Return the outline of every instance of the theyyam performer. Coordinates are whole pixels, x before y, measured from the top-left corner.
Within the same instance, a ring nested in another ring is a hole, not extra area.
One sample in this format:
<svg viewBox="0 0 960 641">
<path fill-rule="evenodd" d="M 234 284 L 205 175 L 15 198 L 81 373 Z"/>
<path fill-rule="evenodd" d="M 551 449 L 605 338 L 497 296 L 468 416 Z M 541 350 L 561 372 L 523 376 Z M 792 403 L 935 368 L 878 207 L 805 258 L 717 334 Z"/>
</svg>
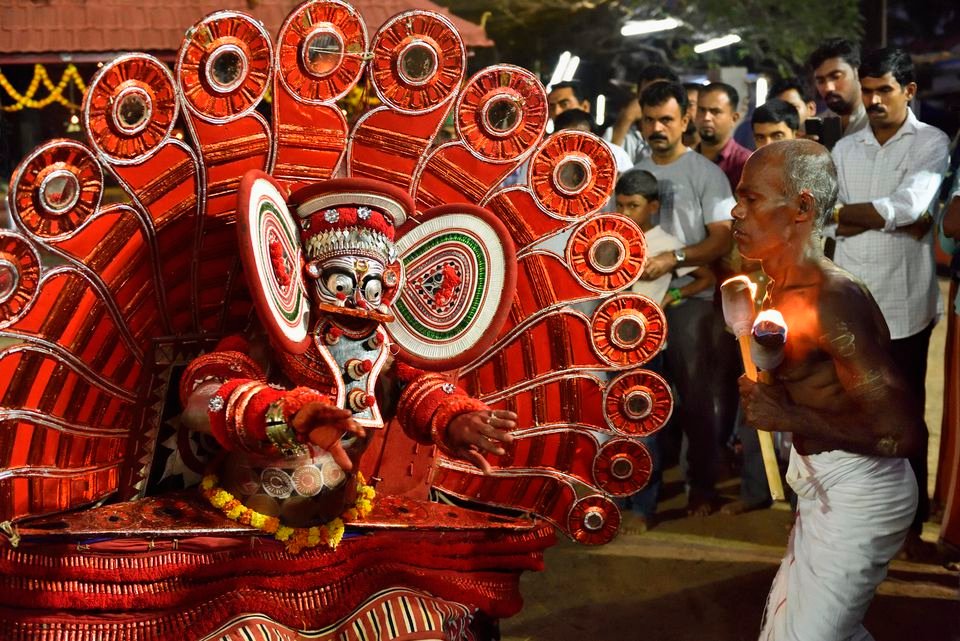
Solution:
<svg viewBox="0 0 960 641">
<path fill-rule="evenodd" d="M 293 9 L 274 35 L 249 13 L 218 10 L 187 29 L 173 70 L 148 53 L 125 53 L 102 65 L 85 94 L 81 120 L 86 140 L 49 140 L 24 158 L 10 179 L 10 219 L 0 222 L 0 638 L 12 641 L 146 641 L 284 639 L 496 639 L 496 621 L 520 610 L 519 575 L 540 569 L 556 530 L 585 545 L 603 545 L 617 534 L 621 515 L 613 499 L 638 492 L 651 475 L 651 457 L 639 438 L 660 430 L 673 411 L 669 385 L 644 367 L 666 341 L 666 321 L 656 301 L 628 291 L 641 275 L 645 254 L 644 232 L 627 217 L 602 212 L 617 176 L 613 157 L 601 140 L 585 132 L 560 132 L 544 139 L 548 100 L 536 75 L 515 66 L 495 65 L 466 78 L 466 52 L 456 28 L 441 14 L 411 9 L 388 20 L 371 36 L 357 10 L 341 0 L 310 0 Z M 349 124 L 338 102 L 364 81 L 381 103 Z M 108 175 L 129 197 L 122 205 L 101 202 Z M 503 179 L 524 162 L 530 167 L 525 184 L 502 187 Z M 449 115 L 457 125 L 454 141 L 434 142 Z"/>
<path fill-rule="evenodd" d="M 747 421 L 754 428 L 794 433 L 794 444 L 786 479 L 798 496 L 797 515 L 786 554 L 769 594 L 760 640 L 765 641 L 831 641 L 872 639 L 861 622 L 890 561 L 902 545 L 917 506 L 917 487 L 907 459 L 920 445 L 923 434 L 921 410 L 893 365 L 889 353 L 889 333 L 879 309 L 863 284 L 822 256 L 819 234 L 838 194 L 836 171 L 828 151 L 812 141 L 783 141 L 759 149 L 748 161 L 736 192 L 733 232 L 742 256 L 761 261 L 770 281 L 763 307 L 779 310 L 789 330 L 782 364 L 775 370 L 773 384 L 756 383 L 741 377 L 740 390 Z"/>
</svg>

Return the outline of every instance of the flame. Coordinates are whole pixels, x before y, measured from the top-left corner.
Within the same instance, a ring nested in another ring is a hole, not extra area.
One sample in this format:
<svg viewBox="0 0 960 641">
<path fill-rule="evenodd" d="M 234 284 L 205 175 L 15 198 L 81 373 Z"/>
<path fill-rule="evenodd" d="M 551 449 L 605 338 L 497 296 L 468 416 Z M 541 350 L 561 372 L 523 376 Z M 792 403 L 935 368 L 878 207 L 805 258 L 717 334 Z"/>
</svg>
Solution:
<svg viewBox="0 0 960 641">
<path fill-rule="evenodd" d="M 777 310 L 772 308 L 763 310 L 757 315 L 753 327 L 753 336 L 762 344 L 785 344 L 788 333 L 788 327 L 782 314 Z"/>
<path fill-rule="evenodd" d="M 736 285 L 740 286 L 735 288 L 739 290 L 745 287 L 750 290 L 752 300 L 756 300 L 757 284 L 752 281 L 745 275 L 741 274 L 727 279 L 722 283 L 721 288 L 735 287 Z"/>
<path fill-rule="evenodd" d="M 785 334 L 787 330 L 787 325 L 783 316 L 778 310 L 770 308 L 761 311 L 757 316 L 754 325 L 756 326 L 762 323 L 771 323 L 783 328 Z"/>
</svg>

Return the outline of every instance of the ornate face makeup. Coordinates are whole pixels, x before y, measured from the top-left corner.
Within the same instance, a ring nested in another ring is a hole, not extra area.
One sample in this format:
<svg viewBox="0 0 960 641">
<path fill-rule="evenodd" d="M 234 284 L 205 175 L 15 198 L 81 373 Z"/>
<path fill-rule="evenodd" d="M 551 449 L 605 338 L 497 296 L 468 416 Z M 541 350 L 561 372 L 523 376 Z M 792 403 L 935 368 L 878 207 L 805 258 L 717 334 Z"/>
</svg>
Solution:
<svg viewBox="0 0 960 641">
<path fill-rule="evenodd" d="M 385 291 L 384 278 L 385 266 L 379 261 L 365 257 L 337 256 L 324 261 L 318 260 L 310 261 L 306 267 L 306 273 L 313 285 L 308 288 L 315 303 L 328 303 L 348 308 L 379 311 L 386 303 L 384 296 Z"/>
<path fill-rule="evenodd" d="M 312 301 L 318 310 L 328 314 L 346 315 L 356 319 L 389 322 L 393 320 L 389 305 L 396 296 L 402 281 L 402 269 L 393 240 L 393 228 L 389 212 L 374 207 L 351 204 L 340 204 L 330 207 L 313 209 L 309 201 L 300 211 L 306 263 L 304 268 L 306 285 Z"/>
</svg>

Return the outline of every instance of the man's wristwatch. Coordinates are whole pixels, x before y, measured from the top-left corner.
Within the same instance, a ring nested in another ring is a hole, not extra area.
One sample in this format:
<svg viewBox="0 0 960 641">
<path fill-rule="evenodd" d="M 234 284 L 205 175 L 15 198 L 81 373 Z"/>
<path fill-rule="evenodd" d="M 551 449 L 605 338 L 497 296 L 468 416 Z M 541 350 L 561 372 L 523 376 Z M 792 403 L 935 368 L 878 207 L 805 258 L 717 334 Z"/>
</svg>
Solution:
<svg viewBox="0 0 960 641">
<path fill-rule="evenodd" d="M 685 248 L 682 247 L 677 249 L 673 250 L 673 255 L 678 265 L 684 262 L 686 257 L 685 252 Z"/>
</svg>

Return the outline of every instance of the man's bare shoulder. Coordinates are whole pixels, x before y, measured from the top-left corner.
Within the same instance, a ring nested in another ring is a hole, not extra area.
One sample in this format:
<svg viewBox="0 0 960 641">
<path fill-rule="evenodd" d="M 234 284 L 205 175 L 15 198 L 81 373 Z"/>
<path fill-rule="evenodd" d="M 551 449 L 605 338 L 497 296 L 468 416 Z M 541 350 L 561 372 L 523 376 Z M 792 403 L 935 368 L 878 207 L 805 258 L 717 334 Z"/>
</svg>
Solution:
<svg viewBox="0 0 960 641">
<path fill-rule="evenodd" d="M 837 266 L 831 261 L 824 259 L 820 265 L 822 276 L 818 309 L 821 325 L 827 335 L 831 333 L 831 328 L 846 330 L 855 327 L 875 334 L 878 339 L 889 335 L 881 313 L 877 304 L 865 285 L 853 275 Z"/>
</svg>

